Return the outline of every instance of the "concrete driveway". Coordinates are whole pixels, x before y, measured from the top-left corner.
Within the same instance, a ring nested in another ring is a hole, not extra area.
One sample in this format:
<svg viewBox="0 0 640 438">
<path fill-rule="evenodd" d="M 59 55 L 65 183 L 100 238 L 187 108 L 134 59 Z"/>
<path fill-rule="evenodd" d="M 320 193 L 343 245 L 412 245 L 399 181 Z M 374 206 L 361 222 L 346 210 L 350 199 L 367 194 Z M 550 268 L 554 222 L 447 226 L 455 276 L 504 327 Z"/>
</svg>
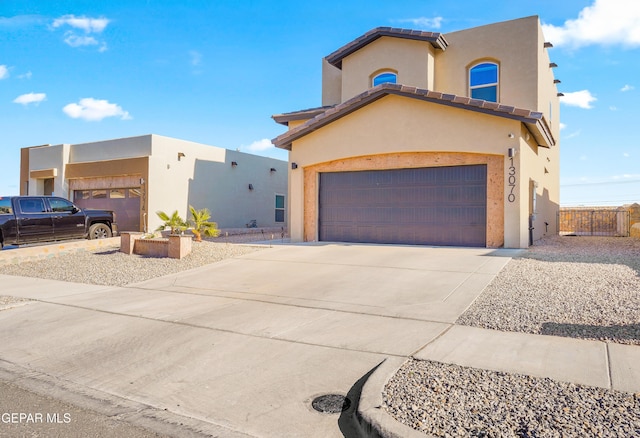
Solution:
<svg viewBox="0 0 640 438">
<path fill-rule="evenodd" d="M 36 378 L 46 384 L 122 406 L 121 416 L 138 421 L 127 409 L 146 409 L 143 416 L 181 424 L 190 431 L 219 436 L 336 437 L 350 434 L 346 415 L 316 413 L 310 406 L 312 398 L 329 392 L 356 396 L 363 377 L 388 356 L 409 357 L 446 331 L 515 253 L 508 250 L 371 245 L 311 244 L 275 247 L 170 276 L 120 288 L 76 284 L 0 275 L 1 295 L 27 297 L 37 301 L 0 312 L 0 370 L 26 379 Z"/>
</svg>

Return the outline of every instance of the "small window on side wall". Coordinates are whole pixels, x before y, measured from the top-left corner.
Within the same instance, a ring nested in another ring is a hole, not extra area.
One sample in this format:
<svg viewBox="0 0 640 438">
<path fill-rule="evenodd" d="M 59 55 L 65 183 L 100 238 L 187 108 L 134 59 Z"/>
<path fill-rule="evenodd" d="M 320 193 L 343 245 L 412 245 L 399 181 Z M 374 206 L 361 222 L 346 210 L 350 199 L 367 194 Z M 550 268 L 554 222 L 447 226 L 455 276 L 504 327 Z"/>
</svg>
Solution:
<svg viewBox="0 0 640 438">
<path fill-rule="evenodd" d="M 275 198 L 275 222 L 284 222 L 285 220 L 285 196 L 283 195 L 276 195 Z"/>
<path fill-rule="evenodd" d="M 374 87 L 381 84 L 386 83 L 390 83 L 395 84 L 397 81 L 397 76 L 395 73 L 391 72 L 382 72 L 373 77 L 372 82 L 372 86 Z"/>
<path fill-rule="evenodd" d="M 476 99 L 480 99 L 493 102 L 497 102 L 498 100 L 499 71 L 497 63 L 484 62 L 473 66 L 469 71 L 470 97 Z"/>
</svg>

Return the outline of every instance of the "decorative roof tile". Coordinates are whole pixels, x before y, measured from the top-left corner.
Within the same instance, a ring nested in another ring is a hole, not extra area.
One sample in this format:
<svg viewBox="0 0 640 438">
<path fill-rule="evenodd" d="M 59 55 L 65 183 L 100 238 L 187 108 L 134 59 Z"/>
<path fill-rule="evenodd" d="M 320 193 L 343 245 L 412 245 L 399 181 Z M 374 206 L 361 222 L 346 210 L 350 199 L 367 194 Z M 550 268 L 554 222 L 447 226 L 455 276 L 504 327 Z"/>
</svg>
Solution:
<svg viewBox="0 0 640 438">
<path fill-rule="evenodd" d="M 332 107 L 330 106 L 322 106 L 324 107 L 319 107 L 301 110 L 293 112 L 278 114 L 272 116 L 275 122 L 283 125 L 288 126 L 290 121 L 303 120 L 307 120 L 325 112 Z"/>
<path fill-rule="evenodd" d="M 379 27 L 369 31 L 363 35 L 343 46 L 329 55 L 325 58 L 329 63 L 340 69 L 342 68 L 342 60 L 347 56 L 353 53 L 381 37 L 385 36 L 423 41 L 429 42 L 434 48 L 438 49 L 445 50 L 448 45 L 442 34 L 438 33 L 414 30 L 385 27 Z"/>
<path fill-rule="evenodd" d="M 273 139 L 272 143 L 277 147 L 290 150 L 293 142 L 318 129 L 367 105 L 388 95 L 396 95 L 477 112 L 495 116 L 517 120 L 527 125 L 540 146 L 547 147 L 555 145 L 555 140 L 547 123 L 542 113 L 528 110 L 467 97 L 441 93 L 397 84 L 385 83 L 375 87 L 333 107 L 327 107 L 323 112 L 315 112 L 307 110 L 306 115 L 312 117 L 305 123 Z"/>
</svg>

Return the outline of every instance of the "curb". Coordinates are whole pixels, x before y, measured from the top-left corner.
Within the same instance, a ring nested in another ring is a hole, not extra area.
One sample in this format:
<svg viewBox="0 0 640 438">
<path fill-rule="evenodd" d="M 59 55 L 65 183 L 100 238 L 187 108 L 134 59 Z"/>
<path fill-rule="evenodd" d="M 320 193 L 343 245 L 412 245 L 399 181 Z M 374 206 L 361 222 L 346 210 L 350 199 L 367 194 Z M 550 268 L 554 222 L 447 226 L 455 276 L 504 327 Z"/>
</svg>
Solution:
<svg viewBox="0 0 640 438">
<path fill-rule="evenodd" d="M 0 359 L 0 379 L 24 390 L 65 403 L 70 404 L 80 409 L 124 423 L 145 429 L 160 436 L 192 438 L 222 437 L 229 438 L 254 438 L 255 436 L 233 429 L 231 425 L 219 424 L 201 418 L 186 416 L 168 409 L 147 404 L 143 402 L 102 391 L 9 362 Z"/>
<path fill-rule="evenodd" d="M 399 422 L 386 412 L 383 407 L 383 400 L 382 395 L 384 387 L 402 365 L 409 358 L 399 357 L 392 357 L 384 360 L 372 373 L 363 386 L 360 399 L 355 416 L 358 425 L 362 436 L 370 438 L 430 438 L 432 437 L 416 430 Z"/>
</svg>

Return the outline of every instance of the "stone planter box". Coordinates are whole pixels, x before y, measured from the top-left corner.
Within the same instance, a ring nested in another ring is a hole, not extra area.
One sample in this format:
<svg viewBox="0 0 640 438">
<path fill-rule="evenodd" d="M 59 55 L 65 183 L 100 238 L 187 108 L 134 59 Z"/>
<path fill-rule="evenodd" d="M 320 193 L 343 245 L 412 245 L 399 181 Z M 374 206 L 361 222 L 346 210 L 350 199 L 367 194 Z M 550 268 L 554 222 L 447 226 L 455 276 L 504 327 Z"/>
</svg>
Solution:
<svg viewBox="0 0 640 438">
<path fill-rule="evenodd" d="M 142 239 L 143 233 L 135 233 L 123 232 L 121 235 L 121 242 L 120 251 L 130 255 L 133 254 L 144 255 L 154 257 L 164 257 L 180 259 L 184 257 L 190 253 L 192 249 L 192 236 L 176 235 L 171 235 L 166 238 L 162 238 Z"/>
</svg>

